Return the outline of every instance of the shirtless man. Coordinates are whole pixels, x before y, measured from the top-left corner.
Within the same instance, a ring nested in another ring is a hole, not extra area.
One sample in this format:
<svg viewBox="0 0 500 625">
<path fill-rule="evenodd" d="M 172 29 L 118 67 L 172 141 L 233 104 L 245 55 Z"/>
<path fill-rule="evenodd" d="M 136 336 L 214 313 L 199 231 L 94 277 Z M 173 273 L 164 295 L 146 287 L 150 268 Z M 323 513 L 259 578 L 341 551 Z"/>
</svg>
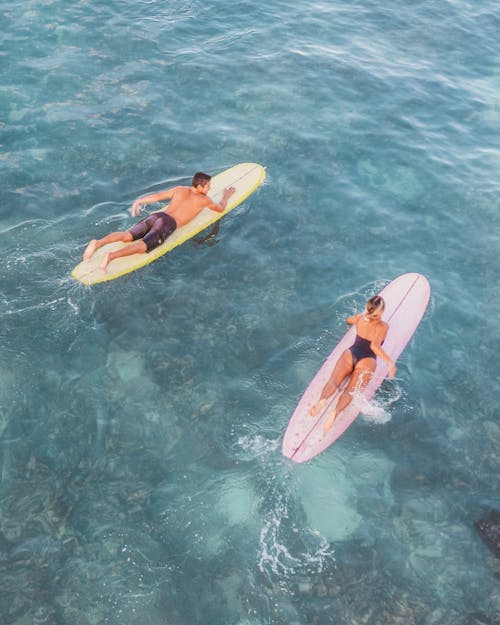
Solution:
<svg viewBox="0 0 500 625">
<path fill-rule="evenodd" d="M 195 217 L 206 207 L 220 213 L 224 212 L 229 198 L 236 190 L 232 187 L 225 189 L 221 202 L 218 204 L 212 201 L 207 195 L 211 185 L 211 176 L 198 171 L 193 178 L 191 187 L 179 186 L 145 196 L 136 200 L 131 207 L 131 214 L 136 217 L 139 213 L 141 205 L 170 199 L 168 206 L 161 211 L 153 213 L 137 223 L 130 230 L 123 232 L 113 232 L 101 239 L 90 241 L 83 254 L 83 260 L 88 261 L 97 250 L 104 245 L 112 242 L 121 241 L 129 244 L 118 250 L 104 255 L 100 268 L 104 270 L 111 261 L 117 258 L 134 254 L 149 252 L 163 243 L 177 228 L 185 225 Z"/>
</svg>

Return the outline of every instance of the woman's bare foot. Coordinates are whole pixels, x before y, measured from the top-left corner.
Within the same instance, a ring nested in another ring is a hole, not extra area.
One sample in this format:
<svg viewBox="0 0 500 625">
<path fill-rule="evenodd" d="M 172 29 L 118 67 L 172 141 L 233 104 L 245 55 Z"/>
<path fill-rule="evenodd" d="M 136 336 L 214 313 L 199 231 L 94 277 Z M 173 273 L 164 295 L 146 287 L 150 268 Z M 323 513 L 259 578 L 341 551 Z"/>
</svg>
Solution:
<svg viewBox="0 0 500 625">
<path fill-rule="evenodd" d="M 310 416 L 313 417 L 317 416 L 318 413 L 322 410 L 326 403 L 326 399 L 320 399 L 320 401 L 315 404 L 310 410 Z"/>
<path fill-rule="evenodd" d="M 329 431 L 333 425 L 334 422 L 336 417 L 336 411 L 332 410 L 327 420 L 324 424 L 323 429 L 325 433 Z"/>
<path fill-rule="evenodd" d="M 96 250 L 97 248 L 97 240 L 91 240 L 85 250 L 83 254 L 83 260 L 86 261 L 90 260 L 90 259 Z"/>
</svg>

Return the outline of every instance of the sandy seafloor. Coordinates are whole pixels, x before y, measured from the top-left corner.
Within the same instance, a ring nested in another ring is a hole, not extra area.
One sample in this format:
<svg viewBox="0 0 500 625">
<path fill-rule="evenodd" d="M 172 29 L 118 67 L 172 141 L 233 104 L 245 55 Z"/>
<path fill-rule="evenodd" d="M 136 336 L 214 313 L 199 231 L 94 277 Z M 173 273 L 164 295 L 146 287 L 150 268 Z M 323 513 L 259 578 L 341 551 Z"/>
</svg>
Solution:
<svg viewBox="0 0 500 625">
<path fill-rule="evenodd" d="M 82 2 L 7 0 L 2 3 L 0 110 L 0 246 L 2 262 L 0 297 L 0 619 L 1 625 L 490 625 L 500 623 L 499 562 L 477 534 L 473 523 L 499 504 L 498 348 L 500 140 L 500 8 L 495 0 L 260 2 L 199 0 Z M 396 379 L 385 381 L 377 395 L 375 415 L 361 416 L 329 450 L 304 466 L 292 463 L 281 455 L 281 438 L 300 395 L 345 330 L 344 319 L 389 281 L 408 270 L 426 274 L 432 286 L 432 303 L 400 362 Z M 117 281 L 87 288 L 69 277 L 89 238 L 132 225 L 128 209 L 137 196 L 175 184 L 187 184 L 197 169 L 213 174 L 246 160 L 265 165 L 266 184 L 224 220 L 214 245 L 186 243 L 155 263 Z"/>
</svg>

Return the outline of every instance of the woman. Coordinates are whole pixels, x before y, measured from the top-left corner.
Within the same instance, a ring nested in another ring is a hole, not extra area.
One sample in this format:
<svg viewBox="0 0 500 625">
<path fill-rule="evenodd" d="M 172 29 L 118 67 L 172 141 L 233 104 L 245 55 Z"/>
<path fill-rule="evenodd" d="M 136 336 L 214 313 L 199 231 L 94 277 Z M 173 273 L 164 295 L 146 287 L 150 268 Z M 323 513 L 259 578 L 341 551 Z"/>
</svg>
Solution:
<svg viewBox="0 0 500 625">
<path fill-rule="evenodd" d="M 381 358 L 389 364 L 389 377 L 394 378 L 396 371 L 396 365 L 381 347 L 387 334 L 389 327 L 381 318 L 385 308 L 385 303 L 382 297 L 377 295 L 370 298 L 367 303 L 365 312 L 347 318 L 346 322 L 350 325 L 356 325 L 356 338 L 354 344 L 342 353 L 335 366 L 330 378 L 324 387 L 319 401 L 310 409 L 310 415 L 314 417 L 323 409 L 327 402 L 328 398 L 332 396 L 346 377 L 351 376 L 349 381 L 336 406 L 331 412 L 323 428 L 325 432 L 331 428 L 335 419 L 351 402 L 353 392 L 365 388 L 376 368 L 376 356 Z"/>
</svg>

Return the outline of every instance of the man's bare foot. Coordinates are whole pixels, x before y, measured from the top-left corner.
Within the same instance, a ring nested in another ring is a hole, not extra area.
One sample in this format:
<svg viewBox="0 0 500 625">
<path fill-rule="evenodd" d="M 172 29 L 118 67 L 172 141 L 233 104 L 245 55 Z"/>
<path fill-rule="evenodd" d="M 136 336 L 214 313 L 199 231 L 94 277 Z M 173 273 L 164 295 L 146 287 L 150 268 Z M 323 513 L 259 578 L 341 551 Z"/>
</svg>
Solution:
<svg viewBox="0 0 500 625">
<path fill-rule="evenodd" d="M 85 250 L 83 254 L 83 260 L 86 261 L 90 260 L 90 259 L 96 250 L 97 248 L 97 240 L 91 240 Z"/>
<path fill-rule="evenodd" d="M 106 253 L 103 257 L 103 259 L 99 266 L 99 268 L 105 271 L 111 259 L 110 257 L 111 255 L 110 253 Z"/>
<path fill-rule="evenodd" d="M 333 425 L 334 422 L 336 417 L 336 411 L 332 410 L 327 420 L 324 424 L 323 429 L 325 433 L 329 431 Z"/>
<path fill-rule="evenodd" d="M 320 399 L 320 401 L 313 406 L 310 410 L 310 416 L 313 417 L 317 416 L 318 413 L 322 410 L 326 403 L 326 399 Z"/>
</svg>

